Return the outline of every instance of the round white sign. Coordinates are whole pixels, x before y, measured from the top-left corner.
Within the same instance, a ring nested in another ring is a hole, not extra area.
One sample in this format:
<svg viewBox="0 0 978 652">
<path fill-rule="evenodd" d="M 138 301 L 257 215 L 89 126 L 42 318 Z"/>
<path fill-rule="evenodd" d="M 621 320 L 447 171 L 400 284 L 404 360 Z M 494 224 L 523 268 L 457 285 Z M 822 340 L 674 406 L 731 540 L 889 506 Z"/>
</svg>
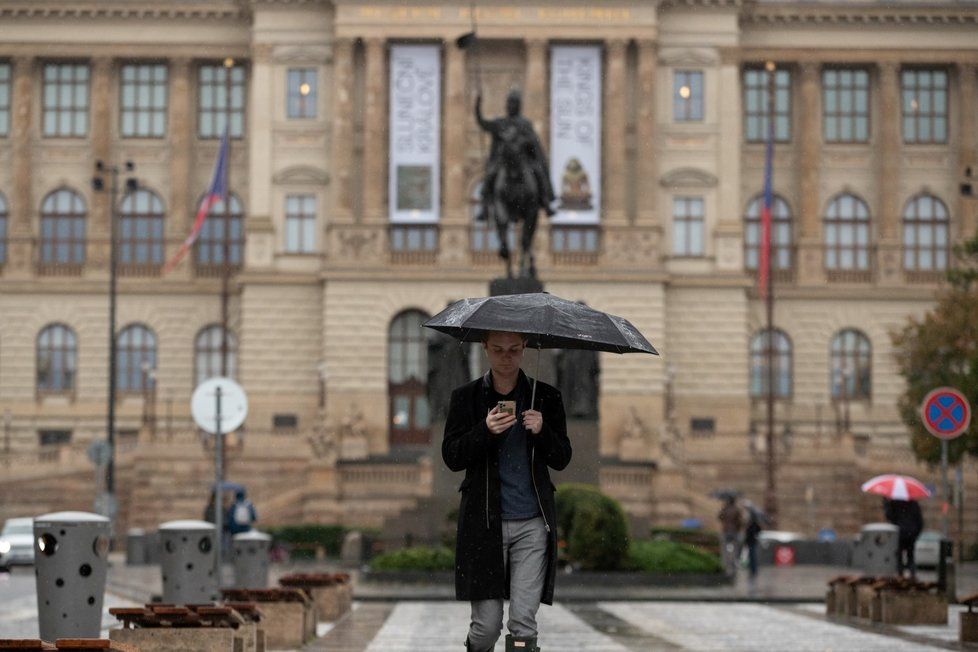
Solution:
<svg viewBox="0 0 978 652">
<path fill-rule="evenodd" d="M 248 405 L 246 394 L 241 386 L 231 379 L 222 377 L 215 377 L 202 382 L 196 387 L 191 400 L 191 410 L 195 423 L 202 429 L 211 434 L 217 434 L 219 424 L 222 435 L 231 432 L 239 428 L 243 423 L 247 415 Z M 221 417 L 220 424 L 217 423 L 217 391 L 220 387 L 221 403 Z"/>
</svg>

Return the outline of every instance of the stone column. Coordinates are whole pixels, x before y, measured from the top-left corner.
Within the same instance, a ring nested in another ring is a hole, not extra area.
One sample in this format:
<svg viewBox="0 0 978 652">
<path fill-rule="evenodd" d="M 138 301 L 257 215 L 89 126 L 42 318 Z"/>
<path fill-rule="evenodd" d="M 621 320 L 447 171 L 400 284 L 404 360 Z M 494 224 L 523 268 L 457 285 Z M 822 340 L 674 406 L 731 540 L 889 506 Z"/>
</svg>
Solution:
<svg viewBox="0 0 978 652">
<path fill-rule="evenodd" d="M 799 195 L 798 208 L 798 280 L 800 284 L 820 284 L 824 276 L 822 253 L 820 214 L 819 177 L 821 138 L 820 64 L 816 62 L 802 62 L 800 66 L 801 78 L 798 107 L 799 115 L 799 159 L 797 167 Z"/>
<path fill-rule="evenodd" d="M 383 38 L 371 38 L 366 40 L 365 86 L 366 84 L 363 169 L 364 178 L 363 193 L 364 221 L 380 222 L 386 220 L 387 196 L 387 175 L 386 171 L 388 147 L 386 139 L 387 100 L 386 44 Z"/>
<path fill-rule="evenodd" d="M 978 180 L 978 129 L 976 129 L 976 115 L 978 115 L 978 98 L 976 98 L 976 71 L 978 67 L 972 63 L 962 63 L 957 66 L 960 100 L 958 131 L 958 162 L 957 175 L 963 175 L 966 168 L 971 168 L 972 178 Z M 957 202 L 958 222 L 960 226 L 960 233 L 956 234 L 958 239 L 963 240 L 974 236 L 978 227 L 978 201 L 973 197 L 965 197 L 959 193 Z M 978 183 L 972 182 L 973 192 L 978 193 Z"/>
<path fill-rule="evenodd" d="M 113 100 L 111 88 L 112 60 L 106 57 L 98 57 L 92 60 L 91 91 L 91 133 L 92 161 L 102 160 L 107 164 L 116 163 L 111 158 L 111 148 L 113 128 L 111 114 Z M 89 232 L 92 237 L 89 241 L 89 260 L 108 261 L 109 251 L 98 241 L 109 237 L 109 212 L 110 198 L 107 192 L 92 193 L 91 207 L 89 213 Z M 98 255 L 90 254 L 98 251 Z"/>
<path fill-rule="evenodd" d="M 637 223 L 644 226 L 658 225 L 656 211 L 658 177 L 655 126 L 655 80 L 657 72 L 657 48 L 655 42 L 651 40 L 638 41 L 637 82 L 637 114 L 636 135 L 637 139 L 635 156 L 637 171 L 635 176 Z"/>
<path fill-rule="evenodd" d="M 12 65 L 12 94 L 10 136 L 12 168 L 12 186 L 9 194 L 8 259 L 5 265 L 8 269 L 26 271 L 30 269 L 32 249 L 31 238 L 33 231 L 32 217 L 37 209 L 31 183 L 32 157 L 32 143 L 35 133 L 32 119 L 34 112 L 32 105 L 35 58 L 27 56 L 13 58 Z"/>
<path fill-rule="evenodd" d="M 333 44 L 333 99 L 330 167 L 332 171 L 331 182 L 333 189 L 333 214 L 330 221 L 351 221 L 353 213 L 352 181 L 354 150 L 353 121 L 353 40 L 346 38 L 339 38 Z"/>
<path fill-rule="evenodd" d="M 616 39 L 606 42 L 607 69 L 603 97 L 603 114 L 604 134 L 603 145 L 604 191 L 602 203 L 604 207 L 604 218 L 607 224 L 622 224 L 626 223 L 625 200 L 625 190 L 628 173 L 626 167 L 626 131 L 627 125 L 626 80 L 626 60 L 627 40 Z"/>
<path fill-rule="evenodd" d="M 876 265 L 880 281 L 884 283 L 900 283 L 899 210 L 901 131 L 900 91 L 898 78 L 899 66 L 898 62 L 882 62 L 879 66 L 879 118 L 880 122 L 877 175 L 878 200 L 877 205 L 878 216 L 877 255 Z"/>
<path fill-rule="evenodd" d="M 532 122 L 549 157 L 549 114 L 548 110 L 549 102 L 547 67 L 548 42 L 544 39 L 528 39 L 526 43 L 526 77 L 524 99 L 525 115 Z"/>
<path fill-rule="evenodd" d="M 466 223 L 467 191 L 465 169 L 465 135 L 468 113 L 466 103 L 465 51 L 455 47 L 453 43 L 445 43 L 445 74 L 444 141 L 442 149 L 442 160 L 444 168 L 442 172 L 443 184 L 443 216 L 444 222 Z"/>
<path fill-rule="evenodd" d="M 168 121 L 167 127 L 170 147 L 169 169 L 171 184 L 169 204 L 168 235 L 177 238 L 186 237 L 192 226 L 189 208 L 191 190 L 190 185 L 192 163 L 191 146 L 193 141 L 190 92 L 191 78 L 191 63 L 189 58 L 174 58 L 169 61 L 169 90 Z"/>
</svg>

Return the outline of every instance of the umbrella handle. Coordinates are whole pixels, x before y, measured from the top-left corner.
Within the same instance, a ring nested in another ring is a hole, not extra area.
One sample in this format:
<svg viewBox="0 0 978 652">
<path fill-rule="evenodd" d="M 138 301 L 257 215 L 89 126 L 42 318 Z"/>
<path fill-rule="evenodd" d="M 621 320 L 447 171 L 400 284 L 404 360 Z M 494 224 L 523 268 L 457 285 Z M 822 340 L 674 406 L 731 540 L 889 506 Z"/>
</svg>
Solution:
<svg viewBox="0 0 978 652">
<path fill-rule="evenodd" d="M 540 362 L 541 348 L 539 344 L 538 345 L 537 362 L 531 396 L 531 401 L 530 410 L 534 409 L 535 396 L 538 376 L 539 374 Z"/>
</svg>

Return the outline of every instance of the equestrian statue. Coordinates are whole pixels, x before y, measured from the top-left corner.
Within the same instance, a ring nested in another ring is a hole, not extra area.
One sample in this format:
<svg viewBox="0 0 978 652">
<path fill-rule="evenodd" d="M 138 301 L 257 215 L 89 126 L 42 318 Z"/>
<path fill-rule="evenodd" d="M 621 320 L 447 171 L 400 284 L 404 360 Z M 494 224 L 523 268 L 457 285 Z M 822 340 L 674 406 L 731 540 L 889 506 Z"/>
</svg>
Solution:
<svg viewBox="0 0 978 652">
<path fill-rule="evenodd" d="M 475 117 L 481 128 L 492 136 L 490 153 L 486 163 L 482 186 L 482 206 L 481 219 L 491 220 L 497 231 L 499 239 L 499 256 L 506 262 L 507 278 L 512 278 L 512 268 L 507 236 L 510 224 L 522 222 L 520 242 L 521 252 L 518 275 L 522 278 L 537 278 L 532 247 L 539 211 L 543 210 L 552 217 L 554 197 L 546 155 L 531 122 L 521 115 L 521 92 L 514 88 L 507 96 L 505 116 L 489 120 L 484 119 L 481 110 L 481 94 L 477 96 L 475 104 Z"/>
</svg>

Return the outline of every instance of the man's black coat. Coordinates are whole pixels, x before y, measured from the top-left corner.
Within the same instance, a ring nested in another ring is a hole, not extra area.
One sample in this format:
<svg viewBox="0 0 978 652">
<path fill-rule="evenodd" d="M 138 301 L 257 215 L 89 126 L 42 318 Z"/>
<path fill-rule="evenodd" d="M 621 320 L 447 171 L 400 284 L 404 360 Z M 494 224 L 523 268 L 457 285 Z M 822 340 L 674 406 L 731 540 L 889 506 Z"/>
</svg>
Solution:
<svg viewBox="0 0 978 652">
<path fill-rule="evenodd" d="M 443 459 L 452 471 L 465 471 L 465 477 L 459 489 L 461 496 L 457 529 L 455 572 L 456 598 L 462 600 L 504 599 L 509 597 L 509 583 L 503 561 L 498 450 L 502 435 L 492 435 L 485 422 L 491 403 L 491 378 L 489 372 L 485 376 L 459 387 L 452 393 L 442 448 Z M 535 406 L 543 415 L 543 428 L 537 436 L 527 432 L 528 458 L 532 460 L 531 471 L 544 518 L 549 529 L 548 566 L 541 597 L 543 603 L 552 605 L 556 570 L 556 533 L 554 491 L 548 468 L 563 470 L 571 460 L 572 451 L 567 435 L 565 414 L 560 393 L 552 386 L 538 381 Z M 530 396 L 531 388 L 529 379 L 520 371 L 518 382 L 523 385 L 524 396 Z"/>
</svg>

